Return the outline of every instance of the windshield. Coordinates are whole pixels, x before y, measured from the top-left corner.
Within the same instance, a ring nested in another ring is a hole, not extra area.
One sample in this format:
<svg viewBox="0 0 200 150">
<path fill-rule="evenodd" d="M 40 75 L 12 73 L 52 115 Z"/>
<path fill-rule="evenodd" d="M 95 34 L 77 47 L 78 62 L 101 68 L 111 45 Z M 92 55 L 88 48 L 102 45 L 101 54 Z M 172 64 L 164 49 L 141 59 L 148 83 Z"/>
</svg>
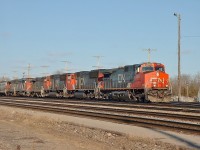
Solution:
<svg viewBox="0 0 200 150">
<path fill-rule="evenodd" d="M 147 67 L 143 67 L 142 70 L 143 72 L 154 71 L 154 68 L 150 66 L 145 66 Z"/>
<path fill-rule="evenodd" d="M 165 72 L 164 67 L 158 66 L 154 69 L 157 71 L 161 71 L 164 72 L 164 70 Z"/>
</svg>

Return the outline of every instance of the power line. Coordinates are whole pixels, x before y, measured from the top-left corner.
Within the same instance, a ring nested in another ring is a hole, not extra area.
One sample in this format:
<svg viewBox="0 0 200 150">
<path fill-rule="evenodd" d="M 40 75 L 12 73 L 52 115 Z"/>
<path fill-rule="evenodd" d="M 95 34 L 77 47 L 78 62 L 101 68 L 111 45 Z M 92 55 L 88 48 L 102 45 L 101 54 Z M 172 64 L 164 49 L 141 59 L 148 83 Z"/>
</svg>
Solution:
<svg viewBox="0 0 200 150">
<path fill-rule="evenodd" d="M 200 36 L 182 36 L 185 37 L 200 37 Z"/>
<path fill-rule="evenodd" d="M 27 73 L 28 76 L 26 77 L 30 78 L 30 74 L 31 66 L 29 62 L 28 67 L 28 75 Z"/>
</svg>

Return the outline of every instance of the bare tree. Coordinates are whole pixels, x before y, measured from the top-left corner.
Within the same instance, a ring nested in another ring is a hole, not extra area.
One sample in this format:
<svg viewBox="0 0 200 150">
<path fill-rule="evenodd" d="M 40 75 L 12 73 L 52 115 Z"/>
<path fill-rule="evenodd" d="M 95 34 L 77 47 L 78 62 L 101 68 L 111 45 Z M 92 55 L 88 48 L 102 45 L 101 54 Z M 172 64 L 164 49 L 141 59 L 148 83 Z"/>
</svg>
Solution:
<svg viewBox="0 0 200 150">
<path fill-rule="evenodd" d="M 4 77 L 0 77 L 0 82 L 5 81 L 9 81 L 11 79 L 8 77 L 2 76 Z"/>
<path fill-rule="evenodd" d="M 198 91 L 200 87 L 200 73 L 196 73 L 198 74 L 191 76 L 193 75 L 183 74 L 181 76 L 182 81 L 181 84 L 181 95 L 183 96 L 196 97 L 198 95 Z M 172 78 L 171 77 L 172 93 L 174 95 L 178 95 L 178 81 L 177 76 Z"/>
</svg>

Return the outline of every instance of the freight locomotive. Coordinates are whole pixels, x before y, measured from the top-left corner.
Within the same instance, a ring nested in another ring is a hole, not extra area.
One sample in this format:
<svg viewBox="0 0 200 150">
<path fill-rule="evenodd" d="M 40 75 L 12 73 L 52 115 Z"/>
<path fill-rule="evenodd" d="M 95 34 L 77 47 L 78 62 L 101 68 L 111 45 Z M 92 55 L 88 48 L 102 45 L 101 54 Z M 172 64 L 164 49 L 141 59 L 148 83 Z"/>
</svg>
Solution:
<svg viewBox="0 0 200 150">
<path fill-rule="evenodd" d="M 86 99 L 106 99 L 119 100 L 142 101 L 166 101 L 166 99 L 171 93 L 169 79 L 169 75 L 165 71 L 165 67 L 163 64 L 154 62 L 154 63 L 147 62 L 139 64 L 129 65 L 122 67 L 110 69 L 100 69 L 88 71 L 84 71 L 72 73 L 58 74 L 43 77 L 33 78 L 26 78 L 13 80 L 9 81 L 5 81 L 0 83 L 0 94 L 10 96 L 18 96 L 41 97 L 50 97 L 50 96 L 71 98 Z"/>
</svg>

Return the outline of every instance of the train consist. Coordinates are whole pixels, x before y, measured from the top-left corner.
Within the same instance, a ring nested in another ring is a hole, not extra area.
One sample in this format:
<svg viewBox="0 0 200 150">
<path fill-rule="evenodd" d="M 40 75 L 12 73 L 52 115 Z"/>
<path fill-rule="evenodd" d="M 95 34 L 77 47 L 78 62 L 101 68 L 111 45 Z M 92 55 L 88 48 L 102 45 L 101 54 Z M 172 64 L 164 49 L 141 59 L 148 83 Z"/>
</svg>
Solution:
<svg viewBox="0 0 200 150">
<path fill-rule="evenodd" d="M 111 69 L 101 69 L 88 71 L 84 71 L 73 73 L 57 74 L 44 77 L 32 78 L 27 78 L 19 79 L 8 81 L 4 81 L 0 83 L 0 95 L 13 96 L 45 97 L 50 97 L 50 96 L 71 98 L 86 99 L 105 99 L 120 100 L 147 101 L 164 101 L 171 94 L 169 82 L 169 75 L 165 71 L 165 66 L 160 63 L 143 63 L 141 64 L 129 65 L 122 67 Z"/>
</svg>

